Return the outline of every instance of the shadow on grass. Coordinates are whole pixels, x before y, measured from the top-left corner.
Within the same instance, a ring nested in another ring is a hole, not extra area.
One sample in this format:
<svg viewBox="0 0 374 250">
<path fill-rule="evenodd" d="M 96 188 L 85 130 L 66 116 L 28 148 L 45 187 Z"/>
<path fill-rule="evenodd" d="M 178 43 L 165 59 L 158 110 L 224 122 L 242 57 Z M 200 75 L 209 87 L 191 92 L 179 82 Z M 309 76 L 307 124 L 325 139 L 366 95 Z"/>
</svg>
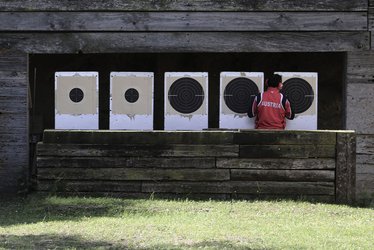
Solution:
<svg viewBox="0 0 374 250">
<path fill-rule="evenodd" d="M 141 247 L 133 244 L 130 245 L 126 240 L 116 243 L 99 240 L 88 240 L 76 235 L 70 236 L 62 236 L 54 234 L 43 234 L 39 235 L 0 235 L 0 248 L 11 249 L 134 249 L 134 248 L 142 250 L 159 249 L 231 249 L 235 250 L 256 249 L 247 244 L 237 246 L 235 243 L 228 241 L 205 241 L 188 244 L 159 244 Z M 260 250 L 264 248 L 256 248 Z"/>
<path fill-rule="evenodd" d="M 75 249 L 119 249 L 121 248 L 126 249 L 126 247 L 116 246 L 108 242 L 102 241 L 90 241 L 86 240 L 79 236 L 62 236 L 51 234 L 44 234 L 40 235 L 24 235 L 20 236 L 16 235 L 0 235 L 0 248 L 11 249 Z"/>
<path fill-rule="evenodd" d="M 21 224 L 27 224 L 40 222 L 61 221 L 75 221 L 85 217 L 116 217 L 137 214 L 141 214 L 147 216 L 153 215 L 161 211 L 152 210 L 140 205 L 136 200 L 132 200 L 111 198 L 93 198 L 48 196 L 42 195 L 34 194 L 24 198 L 20 198 L 20 197 L 9 200 L 0 200 L 0 226 L 7 226 Z"/>
</svg>

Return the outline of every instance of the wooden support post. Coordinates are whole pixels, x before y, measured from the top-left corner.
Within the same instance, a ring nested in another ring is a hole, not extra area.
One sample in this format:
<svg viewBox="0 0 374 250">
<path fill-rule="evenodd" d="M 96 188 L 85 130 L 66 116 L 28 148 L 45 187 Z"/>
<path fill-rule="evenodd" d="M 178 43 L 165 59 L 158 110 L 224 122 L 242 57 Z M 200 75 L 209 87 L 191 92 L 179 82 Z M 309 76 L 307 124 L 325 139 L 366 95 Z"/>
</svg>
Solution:
<svg viewBox="0 0 374 250">
<path fill-rule="evenodd" d="M 356 136 L 354 132 L 337 132 L 336 158 L 336 194 L 336 203 L 352 204 L 355 200 L 355 196 L 356 160 Z"/>
</svg>

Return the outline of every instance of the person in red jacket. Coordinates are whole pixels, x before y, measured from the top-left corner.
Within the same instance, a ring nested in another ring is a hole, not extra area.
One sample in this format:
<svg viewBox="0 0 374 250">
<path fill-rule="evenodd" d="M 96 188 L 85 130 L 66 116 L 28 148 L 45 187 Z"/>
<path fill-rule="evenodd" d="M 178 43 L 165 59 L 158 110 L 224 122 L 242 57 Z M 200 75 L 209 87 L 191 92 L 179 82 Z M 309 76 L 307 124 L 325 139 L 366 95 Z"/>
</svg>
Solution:
<svg viewBox="0 0 374 250">
<path fill-rule="evenodd" d="M 283 85 L 281 76 L 277 74 L 273 74 L 267 81 L 267 85 L 268 87 L 266 91 L 257 95 L 256 95 L 247 115 L 251 118 L 256 116 L 255 127 L 257 129 L 285 129 L 286 123 L 285 118 L 292 120 L 295 116 L 292 110 L 291 105 L 289 101 L 280 91 Z"/>
</svg>

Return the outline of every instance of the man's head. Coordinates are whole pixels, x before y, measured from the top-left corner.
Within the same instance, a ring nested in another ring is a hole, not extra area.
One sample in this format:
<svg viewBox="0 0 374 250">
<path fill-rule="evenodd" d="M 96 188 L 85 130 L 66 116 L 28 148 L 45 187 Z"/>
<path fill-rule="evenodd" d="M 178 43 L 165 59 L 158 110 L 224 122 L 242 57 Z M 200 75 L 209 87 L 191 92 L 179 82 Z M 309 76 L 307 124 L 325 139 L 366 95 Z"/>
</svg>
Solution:
<svg viewBox="0 0 374 250">
<path fill-rule="evenodd" d="M 282 86 L 282 76 L 281 76 L 278 74 L 274 74 L 272 75 L 268 78 L 268 79 L 267 83 L 268 87 L 276 87 L 274 88 L 280 87 L 281 84 Z"/>
</svg>

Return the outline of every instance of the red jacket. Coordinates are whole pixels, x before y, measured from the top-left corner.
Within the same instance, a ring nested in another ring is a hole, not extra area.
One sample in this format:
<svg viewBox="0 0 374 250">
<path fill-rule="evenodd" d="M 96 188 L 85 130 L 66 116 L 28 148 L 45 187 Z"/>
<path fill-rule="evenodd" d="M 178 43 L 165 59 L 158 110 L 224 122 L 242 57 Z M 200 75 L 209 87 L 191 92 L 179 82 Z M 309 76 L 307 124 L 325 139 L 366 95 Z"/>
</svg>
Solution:
<svg viewBox="0 0 374 250">
<path fill-rule="evenodd" d="M 294 117 L 289 100 L 279 92 L 278 88 L 268 87 L 267 91 L 261 93 L 256 96 L 248 113 L 248 117 L 252 117 L 256 116 L 256 129 L 284 129 L 286 125 L 285 117 L 292 120 Z"/>
</svg>

